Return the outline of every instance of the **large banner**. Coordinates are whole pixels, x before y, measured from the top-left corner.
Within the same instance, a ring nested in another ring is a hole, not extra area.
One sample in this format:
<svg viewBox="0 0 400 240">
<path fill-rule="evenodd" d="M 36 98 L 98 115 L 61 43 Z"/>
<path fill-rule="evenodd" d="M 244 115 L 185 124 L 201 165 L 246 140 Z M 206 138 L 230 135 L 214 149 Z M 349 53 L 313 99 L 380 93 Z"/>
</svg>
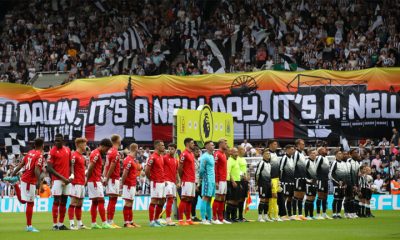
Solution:
<svg viewBox="0 0 400 240">
<path fill-rule="evenodd" d="M 134 76 L 118 76 L 95 79 L 84 79 L 76 80 L 69 84 L 49 89 L 39 89 L 24 85 L 0 83 L 0 134 L 15 132 L 27 141 L 39 136 L 51 141 L 55 133 L 60 132 L 72 139 L 83 135 L 91 141 L 97 141 L 116 133 L 128 139 L 144 142 L 160 139 L 167 141 L 172 141 L 173 110 L 177 108 L 196 109 L 199 105 L 208 104 L 213 112 L 227 112 L 233 114 L 235 140 L 239 141 L 243 139 L 258 140 L 272 138 L 326 138 L 337 141 L 341 135 L 349 139 L 362 136 L 377 137 L 389 135 L 391 127 L 398 126 L 400 115 L 400 104 L 398 90 L 400 90 L 400 68 L 373 68 L 366 70 L 339 72 L 320 70 L 297 73 L 293 72 L 266 71 L 247 73 L 206 75 L 182 77 L 166 75 L 142 77 Z"/>
<path fill-rule="evenodd" d="M 371 210 L 400 210 L 400 195 L 379 195 L 373 194 L 371 201 Z M 10 198 L 6 197 L 0 199 L 0 213 L 4 213 L 25 212 L 25 204 L 20 204 L 17 198 Z M 52 210 L 53 198 L 36 198 L 35 201 L 34 212 L 51 212 Z M 133 210 L 147 210 L 150 203 L 150 196 L 136 196 L 134 201 Z M 258 205 L 259 201 L 258 195 L 251 195 L 252 202 L 249 206 L 249 210 L 256 210 Z M 83 211 L 90 211 L 91 202 L 88 198 L 85 198 L 82 207 Z M 122 211 L 123 209 L 124 203 L 122 198 L 119 198 L 116 205 L 116 211 Z M 331 209 L 332 204 L 333 200 L 333 195 L 328 195 L 328 209 L 332 210 Z M 201 200 L 200 197 L 196 209 L 200 209 Z M 108 198 L 106 198 L 106 206 L 108 203 Z"/>
</svg>

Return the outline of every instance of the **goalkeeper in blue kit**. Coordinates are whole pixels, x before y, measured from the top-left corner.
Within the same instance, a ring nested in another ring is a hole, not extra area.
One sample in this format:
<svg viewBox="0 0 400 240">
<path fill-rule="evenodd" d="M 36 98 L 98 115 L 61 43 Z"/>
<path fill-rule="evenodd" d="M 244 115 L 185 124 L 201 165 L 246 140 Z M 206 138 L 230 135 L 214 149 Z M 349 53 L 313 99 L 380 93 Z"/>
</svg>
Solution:
<svg viewBox="0 0 400 240">
<path fill-rule="evenodd" d="M 214 144 L 212 141 L 208 141 L 204 144 L 207 151 L 200 157 L 200 163 L 199 180 L 201 184 L 202 188 L 202 203 L 200 209 L 202 220 L 202 224 L 207 225 L 211 225 L 212 214 L 211 201 L 212 197 L 215 197 L 215 191 L 216 187 L 215 178 L 215 162 L 213 154 L 214 150 Z"/>
</svg>

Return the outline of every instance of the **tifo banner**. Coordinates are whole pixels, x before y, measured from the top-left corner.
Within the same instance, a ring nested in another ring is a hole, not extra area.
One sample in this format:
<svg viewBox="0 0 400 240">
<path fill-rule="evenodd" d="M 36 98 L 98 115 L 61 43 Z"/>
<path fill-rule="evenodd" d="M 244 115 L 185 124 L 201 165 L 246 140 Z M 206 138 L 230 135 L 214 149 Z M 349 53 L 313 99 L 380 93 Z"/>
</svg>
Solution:
<svg viewBox="0 0 400 240">
<path fill-rule="evenodd" d="M 400 195 L 377 195 L 373 194 L 371 201 L 371 206 L 372 210 L 400 210 Z M 17 198 L 10 198 L 7 197 L 0 199 L 0 213 L 25 212 L 25 204 L 20 204 Z M 51 212 L 53 202 L 53 198 L 36 198 L 35 201 L 34 211 L 39 212 Z M 150 196 L 136 196 L 134 201 L 133 210 L 147 210 L 150 203 Z M 258 205 L 259 200 L 258 195 L 251 195 L 252 201 L 253 202 L 249 205 L 249 209 L 256 210 Z M 88 198 L 85 198 L 83 205 L 83 211 L 90 211 L 91 202 Z M 122 212 L 124 203 L 122 198 L 118 198 L 116 209 L 117 210 Z M 328 209 L 332 210 L 331 209 L 332 204 L 333 200 L 333 195 L 328 195 Z M 199 209 L 201 202 L 200 197 L 196 208 Z M 106 198 L 106 206 L 108 203 L 108 198 Z"/>
<path fill-rule="evenodd" d="M 144 142 L 156 139 L 172 141 L 173 110 L 177 108 L 188 109 L 196 109 L 199 105 L 208 104 L 213 112 L 227 112 L 233 115 L 235 140 L 247 139 L 256 140 L 272 138 L 327 138 L 331 140 L 338 140 L 340 136 L 350 138 L 362 136 L 377 137 L 389 135 L 391 127 L 399 125 L 400 113 L 399 89 L 400 68 L 372 68 L 367 70 L 338 72 L 322 70 L 297 72 L 264 71 L 248 73 L 204 75 L 182 77 L 169 75 L 151 76 L 132 76 L 129 82 L 129 76 L 118 76 L 95 79 L 81 79 L 65 85 L 49 89 L 39 89 L 24 85 L 0 83 L 0 134 L 15 132 L 28 141 L 40 135 L 50 142 L 57 131 L 72 139 L 83 135 L 91 141 L 97 141 L 113 133 L 117 133 L 128 139 Z"/>
</svg>

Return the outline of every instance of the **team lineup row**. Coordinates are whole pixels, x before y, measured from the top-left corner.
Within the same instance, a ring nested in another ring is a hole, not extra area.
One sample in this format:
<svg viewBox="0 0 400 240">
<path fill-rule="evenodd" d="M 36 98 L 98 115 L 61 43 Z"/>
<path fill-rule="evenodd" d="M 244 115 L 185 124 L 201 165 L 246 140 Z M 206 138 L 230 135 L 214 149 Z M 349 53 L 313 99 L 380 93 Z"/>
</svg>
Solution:
<svg viewBox="0 0 400 240">
<path fill-rule="evenodd" d="M 76 151 L 72 151 L 63 145 L 63 135 L 56 135 L 54 147 L 50 151 L 46 164 L 43 158 L 43 139 L 35 139 L 35 149 L 30 150 L 8 180 L 16 182 L 21 168 L 23 171 L 20 183 L 15 185 L 18 200 L 26 205 L 27 232 L 38 232 L 32 225 L 32 218 L 35 194 L 41 170 L 45 164 L 52 177 L 54 202 L 52 209 L 53 221 L 53 230 L 69 230 L 64 224 L 68 196 L 71 197 L 68 213 L 71 229 L 88 229 L 82 222 L 82 205 L 85 194 L 85 185 L 92 203 L 90 210 L 92 220 L 91 229 L 121 228 L 114 221 L 115 205 L 122 189 L 124 225 L 127 228 L 141 227 L 133 221 L 132 207 L 136 191 L 136 179 L 142 168 L 135 158 L 139 145 L 132 143 L 129 148 L 130 152 L 122 162 L 122 177 L 120 164 L 123 157 L 118 151 L 121 144 L 121 137 L 113 134 L 110 139 L 103 139 L 97 148 L 91 152 L 89 164 L 86 168 L 84 155 L 87 140 L 83 138 L 75 139 Z M 260 199 L 258 210 L 260 222 L 271 221 L 331 219 L 326 213 L 327 205 L 328 179 L 332 180 L 334 187 L 333 218 L 339 218 L 344 197 L 345 217 L 352 218 L 359 216 L 371 216 L 369 205 L 373 188 L 371 184 L 370 169 L 360 167 L 360 157 L 356 151 L 336 153 L 336 160 L 331 165 L 326 157 L 325 147 L 310 151 L 308 160 L 304 153 L 304 140 L 298 139 L 294 145 L 286 145 L 284 157 L 279 158 L 275 152 L 278 146 L 277 141 L 271 140 L 263 153 L 263 160 L 258 163 L 255 176 Z M 177 194 L 177 186 L 181 191 L 178 212 L 178 225 L 182 226 L 195 224 L 191 218 L 192 203 L 197 191 L 201 193 L 201 200 L 200 210 L 203 224 L 229 224 L 240 221 L 247 221 L 243 216 L 243 206 L 248 193 L 248 172 L 243 147 L 228 148 L 226 140 L 221 138 L 216 151 L 213 142 L 205 142 L 206 153 L 201 154 L 197 169 L 194 152 L 195 146 L 193 139 L 187 137 L 184 142 L 186 148 L 176 160 L 176 144 L 169 144 L 167 152 L 163 141 L 154 140 L 154 151 L 147 161 L 145 169 L 146 176 L 150 181 L 151 201 L 149 207 L 149 219 L 151 227 L 175 226 L 171 216 L 173 204 Z M 104 202 L 104 188 L 109 200 L 106 213 Z M 313 214 L 314 202 L 317 194 L 317 218 Z M 165 204 L 166 222 L 160 219 Z M 97 224 L 97 211 L 103 223 Z M 200 180 L 196 182 L 196 171 Z M 106 154 L 106 162 L 101 158 Z M 303 216 L 303 204 L 306 209 Z M 76 226 L 74 218 L 78 221 Z"/>
</svg>

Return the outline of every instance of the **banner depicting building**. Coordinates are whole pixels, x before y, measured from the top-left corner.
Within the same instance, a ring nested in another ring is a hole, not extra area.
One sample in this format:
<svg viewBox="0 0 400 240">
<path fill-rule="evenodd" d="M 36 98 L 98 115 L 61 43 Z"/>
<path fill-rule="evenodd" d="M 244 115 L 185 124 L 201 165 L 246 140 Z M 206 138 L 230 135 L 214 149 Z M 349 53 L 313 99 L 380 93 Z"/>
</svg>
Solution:
<svg viewBox="0 0 400 240">
<path fill-rule="evenodd" d="M 120 134 L 125 138 L 142 142 L 149 142 L 155 139 L 172 141 L 174 110 L 178 108 L 195 110 L 201 105 L 208 104 L 212 112 L 230 113 L 233 118 L 233 129 L 235 142 L 243 139 L 260 140 L 271 138 L 303 138 L 307 139 L 314 138 L 338 141 L 340 136 L 349 138 L 389 136 L 392 126 L 399 126 L 400 112 L 399 84 L 400 68 L 374 68 L 358 71 L 337 72 L 322 70 L 297 72 L 264 71 L 248 73 L 206 75 L 181 77 L 168 75 L 152 76 L 118 76 L 95 79 L 80 79 L 65 85 L 49 89 L 38 89 L 25 85 L 0 83 L 0 138 L 11 132 L 16 133 L 26 141 L 39 136 L 51 142 L 56 132 L 62 133 L 72 139 L 82 135 L 92 141 L 98 141 L 112 133 Z"/>
</svg>

